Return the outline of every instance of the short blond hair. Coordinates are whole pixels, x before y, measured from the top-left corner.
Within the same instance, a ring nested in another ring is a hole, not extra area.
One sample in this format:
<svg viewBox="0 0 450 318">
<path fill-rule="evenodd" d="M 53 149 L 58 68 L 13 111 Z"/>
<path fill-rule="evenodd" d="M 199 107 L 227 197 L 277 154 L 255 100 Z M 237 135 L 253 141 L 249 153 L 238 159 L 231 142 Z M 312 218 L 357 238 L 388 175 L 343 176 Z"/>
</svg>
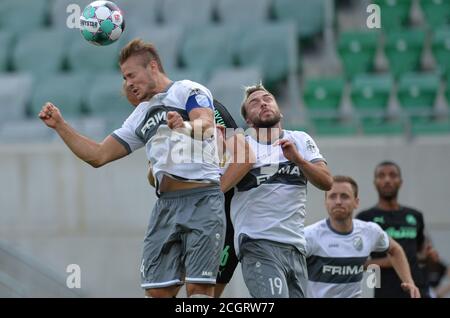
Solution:
<svg viewBox="0 0 450 318">
<path fill-rule="evenodd" d="M 241 114 L 244 119 L 247 119 L 247 112 L 245 107 L 248 99 L 250 95 L 257 91 L 263 91 L 268 93 L 271 94 L 263 85 L 261 81 L 260 83 L 257 84 L 252 86 L 245 87 L 244 92 L 244 98 L 241 105 Z"/>
<path fill-rule="evenodd" d="M 119 64 L 122 65 L 126 60 L 132 56 L 142 56 L 142 62 L 143 66 L 147 66 L 151 60 L 155 60 L 158 66 L 159 72 L 165 73 L 161 60 L 155 46 L 151 43 L 144 42 L 142 39 L 136 38 L 129 42 L 126 46 L 121 49 L 119 60 Z"/>
<path fill-rule="evenodd" d="M 333 176 L 333 182 L 336 183 L 347 183 L 351 185 L 354 195 L 355 198 L 358 198 L 358 185 L 356 181 L 351 177 L 350 176 L 336 175 L 337 176 Z"/>
</svg>

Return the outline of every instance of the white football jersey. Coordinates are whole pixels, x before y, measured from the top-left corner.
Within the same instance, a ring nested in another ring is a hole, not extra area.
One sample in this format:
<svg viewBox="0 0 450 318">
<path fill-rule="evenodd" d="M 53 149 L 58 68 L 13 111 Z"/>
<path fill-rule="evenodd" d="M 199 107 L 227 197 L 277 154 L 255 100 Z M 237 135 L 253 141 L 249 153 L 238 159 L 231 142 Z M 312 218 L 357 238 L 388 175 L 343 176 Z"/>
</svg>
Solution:
<svg viewBox="0 0 450 318">
<path fill-rule="evenodd" d="M 200 84 L 186 80 L 174 82 L 167 91 L 153 96 L 149 101 L 139 104 L 121 127 L 113 132 L 112 136 L 122 144 L 130 153 L 144 146 L 146 147 L 146 154 L 153 167 L 153 173 L 160 183 L 164 174 L 180 180 L 200 182 L 220 183 L 219 166 L 215 134 L 212 138 L 204 140 L 196 140 L 185 134 L 169 129 L 166 123 L 166 114 L 170 111 L 177 111 L 185 121 L 189 119 L 187 108 L 190 100 L 194 97 L 197 107 L 208 107 L 214 109 L 212 96 L 209 90 Z"/>
<path fill-rule="evenodd" d="M 238 184 L 235 188 L 235 192 L 231 204 L 231 216 L 235 231 L 235 250 L 239 256 L 239 246 L 243 237 L 247 236 L 253 239 L 264 239 L 295 246 L 300 252 L 305 253 L 305 242 L 303 228 L 305 213 L 306 192 L 307 180 L 299 167 L 285 158 L 281 146 L 277 145 L 260 143 L 250 136 L 246 136 L 246 140 L 256 157 L 256 162 L 252 169 Z M 299 152 L 305 160 L 312 162 L 325 161 L 312 138 L 304 132 L 284 130 L 281 139 L 288 139 L 294 142 Z"/>
<path fill-rule="evenodd" d="M 350 298 L 361 297 L 361 283 L 364 272 L 364 264 L 372 252 L 385 252 L 389 247 L 389 237 L 386 232 L 382 230 L 380 226 L 372 222 L 365 222 L 360 220 L 354 219 L 352 232 L 344 234 L 335 231 L 331 228 L 328 218 L 306 227 L 305 232 L 307 250 L 308 284 L 308 297 L 315 298 Z"/>
</svg>

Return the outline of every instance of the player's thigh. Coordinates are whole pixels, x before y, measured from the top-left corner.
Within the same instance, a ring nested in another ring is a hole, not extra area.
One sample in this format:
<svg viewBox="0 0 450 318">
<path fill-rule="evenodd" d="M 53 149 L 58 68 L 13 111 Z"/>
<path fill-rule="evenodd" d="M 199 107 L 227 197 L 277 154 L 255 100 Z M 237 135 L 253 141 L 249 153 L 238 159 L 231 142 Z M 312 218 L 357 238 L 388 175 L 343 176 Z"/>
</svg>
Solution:
<svg viewBox="0 0 450 318">
<path fill-rule="evenodd" d="M 181 262 L 182 246 L 179 230 L 176 224 L 174 215 L 172 214 L 173 206 L 172 202 L 165 200 L 158 200 L 153 212 L 146 235 L 143 246 L 143 252 L 141 266 L 141 287 L 145 289 L 156 288 L 164 288 L 182 283 L 183 270 Z"/>
<path fill-rule="evenodd" d="M 259 298 L 285 298 L 289 297 L 289 291 L 286 277 L 287 269 L 283 262 L 284 258 L 279 248 L 267 241 L 261 240 L 248 240 L 240 246 L 242 273 L 246 284 L 252 297 Z"/>
<path fill-rule="evenodd" d="M 183 235 L 183 241 L 186 248 L 185 253 L 186 282 L 193 283 L 207 283 L 215 284 L 219 266 L 221 254 L 224 242 L 225 230 L 225 218 L 223 204 L 223 193 L 207 193 L 195 203 L 195 209 L 189 222 L 188 227 L 191 229 Z"/>
<path fill-rule="evenodd" d="M 229 210 L 227 214 L 227 223 L 225 241 L 220 260 L 219 272 L 217 276 L 217 284 L 225 284 L 229 283 L 233 275 L 239 261 L 237 258 L 236 253 L 234 246 L 234 230 L 231 222 L 228 218 Z"/>
<path fill-rule="evenodd" d="M 291 264 L 293 264 L 292 273 L 290 276 L 291 277 L 288 281 L 289 295 L 290 298 L 305 298 L 307 289 L 308 279 L 306 260 L 305 256 L 299 252 L 292 254 Z"/>
</svg>

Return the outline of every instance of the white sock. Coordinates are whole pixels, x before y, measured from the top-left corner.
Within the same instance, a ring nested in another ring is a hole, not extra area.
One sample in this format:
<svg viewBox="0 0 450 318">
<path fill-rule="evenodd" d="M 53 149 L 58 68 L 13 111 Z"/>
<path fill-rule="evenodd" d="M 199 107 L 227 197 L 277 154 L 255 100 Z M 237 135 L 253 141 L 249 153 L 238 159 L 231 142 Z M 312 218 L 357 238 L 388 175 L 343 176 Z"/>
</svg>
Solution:
<svg viewBox="0 0 450 318">
<path fill-rule="evenodd" d="M 203 294 L 194 294 L 188 297 L 191 298 L 212 298 L 214 297 Z"/>
</svg>

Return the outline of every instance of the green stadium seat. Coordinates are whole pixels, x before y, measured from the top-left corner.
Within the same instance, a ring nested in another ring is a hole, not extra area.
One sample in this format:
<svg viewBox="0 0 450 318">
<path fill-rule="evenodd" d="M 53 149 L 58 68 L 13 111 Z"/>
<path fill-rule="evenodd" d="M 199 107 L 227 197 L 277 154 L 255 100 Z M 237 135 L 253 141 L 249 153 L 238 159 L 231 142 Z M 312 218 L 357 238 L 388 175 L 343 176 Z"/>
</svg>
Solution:
<svg viewBox="0 0 450 318">
<path fill-rule="evenodd" d="M 241 104 L 244 97 L 244 87 L 256 84 L 261 80 L 261 71 L 256 68 L 237 68 L 233 69 L 222 69 L 215 72 L 206 86 L 211 90 L 213 97 L 227 107 L 236 122 L 240 127 L 244 127 L 246 124 L 240 113 Z"/>
<path fill-rule="evenodd" d="M 56 133 L 51 129 L 50 129 L 43 124 L 42 121 L 36 117 L 32 119 L 25 119 L 13 121 L 9 121 L 0 126 L 0 143 L 11 144 L 25 143 L 28 144 L 31 142 L 50 142 Z"/>
<path fill-rule="evenodd" d="M 411 131 L 412 135 L 437 135 L 450 134 L 450 118 L 446 118 L 442 120 L 436 120 L 431 117 L 411 117 Z"/>
<path fill-rule="evenodd" d="M 274 0 L 273 7 L 275 16 L 278 20 L 285 21 L 295 21 L 297 28 L 299 38 L 310 38 L 322 32 L 324 28 L 325 14 L 325 0 Z"/>
<path fill-rule="evenodd" d="M 9 58 L 11 47 L 13 36 L 13 34 L 9 32 L 5 31 L 0 31 L 0 72 L 4 72 L 8 70 L 9 66 Z"/>
<path fill-rule="evenodd" d="M 342 122 L 336 119 L 327 118 L 312 118 L 312 122 L 315 128 L 315 134 L 320 135 L 331 137 L 338 137 L 353 136 L 358 134 L 358 126 L 356 122 Z"/>
<path fill-rule="evenodd" d="M 216 5 L 216 9 L 219 20 L 223 23 L 227 24 L 231 24 L 238 23 L 236 24 L 257 23 L 262 23 L 268 20 L 269 16 L 270 8 L 271 4 L 271 0 L 244 0 L 246 1 L 238 0 L 218 0 Z"/>
<path fill-rule="evenodd" d="M 136 22 L 142 25 L 148 26 L 158 24 L 161 18 L 161 0 L 116 0 L 112 2 L 114 2 L 119 6 L 125 17 L 127 24 L 132 24 Z"/>
<path fill-rule="evenodd" d="M 342 62 L 343 68 L 347 76 L 351 78 L 356 75 L 361 73 L 365 73 L 373 71 L 379 36 L 379 33 L 374 31 L 353 31 L 351 32 L 342 32 L 339 38 L 338 51 Z"/>
<path fill-rule="evenodd" d="M 160 56 L 164 69 L 170 70 L 178 68 L 179 61 L 179 53 L 181 49 L 182 38 L 184 33 L 182 27 L 177 25 L 171 25 L 167 26 L 155 26 L 148 29 L 142 28 L 141 27 L 135 28 L 130 26 L 127 33 L 124 34 L 123 39 L 119 39 L 120 45 L 124 46 L 129 41 L 136 38 L 139 38 L 147 42 L 150 42 L 154 44 Z"/>
<path fill-rule="evenodd" d="M 312 128 L 310 127 L 311 125 L 307 123 L 303 124 L 299 124 L 291 121 L 289 121 L 285 118 L 284 117 L 282 123 L 283 129 L 289 130 L 300 131 L 301 131 L 305 132 L 309 134 L 312 134 Z"/>
<path fill-rule="evenodd" d="M 2 114 L 0 117 L 0 122 L 7 121 L 11 121 L 24 119 L 26 116 L 26 106 L 30 98 L 32 90 L 33 79 L 31 75 L 26 73 L 21 74 L 15 73 L 7 73 L 3 74 L 0 74 L 0 109 Z"/>
<path fill-rule="evenodd" d="M 122 92 L 123 81 L 121 73 L 102 73 L 96 76 L 95 77 L 89 87 L 87 94 L 87 104 L 86 104 L 89 114 L 109 119 L 116 118 L 120 121 L 125 120 L 130 115 L 134 108 L 131 106 Z"/>
<path fill-rule="evenodd" d="M 388 75 L 371 75 L 367 74 L 355 77 L 352 83 L 351 96 L 353 107 L 359 114 L 370 114 L 374 115 L 379 114 L 384 114 L 387 109 L 391 91 L 394 83 L 392 76 Z"/>
<path fill-rule="evenodd" d="M 0 20 L 0 28 L 19 34 L 27 34 L 36 29 L 43 28 L 46 22 L 46 17 L 48 9 L 48 0 L 35 0 L 31 1 L 27 0 L 2 0 L 0 3 L 0 13 L 2 18 Z"/>
<path fill-rule="evenodd" d="M 422 10 L 426 19 L 428 26 L 434 29 L 450 24 L 450 1 L 446 0 L 422 0 L 421 3 Z"/>
<path fill-rule="evenodd" d="M 163 65 L 166 71 L 178 68 L 179 61 L 179 52 L 181 49 L 181 45 L 183 33 L 182 27 L 175 25 L 168 26 L 154 26 L 150 28 L 134 27 L 130 26 L 127 33 L 124 34 L 123 39 L 119 40 L 120 45 L 124 46 L 129 41 L 135 38 L 140 38 L 146 42 L 150 42 L 154 44 L 160 56 Z"/>
<path fill-rule="evenodd" d="M 190 70 L 183 68 L 177 68 L 175 69 L 165 69 L 166 73 L 170 79 L 174 81 L 187 80 L 195 81 L 196 82 L 205 85 L 206 82 L 208 77 L 206 76 L 205 72 L 199 69 L 190 69 Z"/>
<path fill-rule="evenodd" d="M 210 24 L 212 23 L 213 7 L 214 2 L 210 0 L 164 0 L 160 2 L 162 19 L 164 24 L 188 26 L 198 26 Z"/>
<path fill-rule="evenodd" d="M 439 71 L 447 76 L 447 78 L 450 78 L 450 27 L 440 29 L 436 31 L 433 37 L 432 44 L 432 50 L 435 58 L 438 65 Z"/>
<path fill-rule="evenodd" d="M 389 66 L 391 73 L 397 77 L 405 73 L 419 70 L 421 65 L 421 58 L 425 40 L 425 32 L 418 30 L 410 30 L 406 31 L 394 32 L 386 34 L 386 39 L 385 52 L 389 62 Z"/>
<path fill-rule="evenodd" d="M 118 42 L 110 45 L 101 47 L 90 44 L 80 36 L 74 39 L 71 44 L 67 53 L 69 68 L 74 72 L 85 72 L 89 73 L 104 72 L 118 70 L 119 49 L 120 49 Z"/>
<path fill-rule="evenodd" d="M 82 116 L 82 105 L 88 83 L 87 82 L 88 77 L 81 74 L 74 73 L 76 74 L 65 73 L 46 77 L 42 79 L 35 85 L 31 103 L 31 114 L 36 115 L 47 101 L 49 101 L 56 105 L 62 112 L 63 116 L 75 118 Z"/>
<path fill-rule="evenodd" d="M 60 71 L 63 67 L 65 52 L 65 40 L 63 31 L 47 29 L 43 29 L 30 32 L 18 38 L 18 41 L 13 51 L 12 61 L 14 70 L 19 71 L 26 71 L 31 72 L 36 76 L 43 76 Z"/>
<path fill-rule="evenodd" d="M 208 75 L 215 69 L 224 68 L 229 68 L 233 65 L 234 59 L 233 51 L 234 48 L 236 29 L 235 27 L 221 26 L 211 26 L 207 28 L 199 28 L 194 32 L 187 33 L 181 49 L 181 59 L 184 66 L 189 69 L 197 70 L 199 69 L 203 71 Z"/>
<path fill-rule="evenodd" d="M 445 95 L 449 106 L 450 104 L 450 79 L 447 79 L 446 87 L 445 91 Z"/>
<path fill-rule="evenodd" d="M 303 98 L 306 106 L 310 115 L 328 115 L 332 117 L 338 116 L 339 109 L 345 86 L 345 80 L 340 77 L 336 78 L 332 78 L 310 79 L 306 81 L 304 89 Z"/>
<path fill-rule="evenodd" d="M 433 110 L 440 84 L 439 76 L 432 74 L 419 74 L 412 73 L 406 74 L 400 79 L 398 86 L 398 99 L 403 109 L 412 115 L 415 114 L 431 114 Z"/>
<path fill-rule="evenodd" d="M 361 119 L 362 126 L 363 134 L 368 136 L 377 135 L 387 135 L 392 136 L 397 135 L 401 135 L 405 133 L 405 123 L 402 121 L 390 121 L 383 117 L 369 117 Z"/>
<path fill-rule="evenodd" d="M 397 30 L 405 27 L 408 23 L 413 0 L 374 0 L 373 3 L 379 5 L 381 10 L 381 16 L 382 28 L 389 31 L 393 30 Z"/>
<path fill-rule="evenodd" d="M 69 5 L 75 5 L 79 7 L 81 11 L 80 14 L 81 14 L 83 9 L 90 3 L 93 1 L 91 0 L 53 0 L 49 2 L 50 6 L 49 11 L 50 20 L 53 27 L 58 29 L 67 28 L 67 21 L 71 24 L 75 23 L 75 15 L 73 16 L 71 15 L 76 12 L 74 10 L 75 7 Z"/>
<path fill-rule="evenodd" d="M 294 72 L 298 70 L 298 56 L 299 56 L 295 26 L 290 23 L 278 23 L 274 24 L 266 24 L 243 30 L 237 48 L 237 55 L 241 66 L 248 67 L 255 67 L 263 70 L 263 75 L 266 87 L 272 87 L 280 81 L 285 79 L 290 72 Z"/>
</svg>

